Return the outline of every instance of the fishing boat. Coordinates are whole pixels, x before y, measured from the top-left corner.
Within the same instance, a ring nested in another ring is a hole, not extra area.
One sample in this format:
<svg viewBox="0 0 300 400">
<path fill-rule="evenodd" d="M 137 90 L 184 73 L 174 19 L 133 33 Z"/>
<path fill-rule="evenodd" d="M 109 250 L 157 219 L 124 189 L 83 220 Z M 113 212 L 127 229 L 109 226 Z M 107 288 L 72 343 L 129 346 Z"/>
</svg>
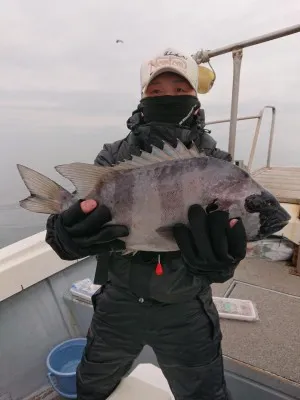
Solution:
<svg viewBox="0 0 300 400">
<path fill-rule="evenodd" d="M 272 164 L 272 148 L 276 125 L 276 104 L 263 106 L 258 115 L 238 116 L 240 72 L 243 52 L 245 48 L 299 33 L 300 24 L 210 51 L 197 51 L 194 56 L 199 66 L 210 61 L 214 57 L 229 53 L 233 55 L 233 80 L 230 118 L 223 120 L 209 121 L 207 125 L 229 123 L 228 151 L 233 155 L 234 162 L 251 173 L 253 177 L 275 195 L 291 216 L 290 222 L 278 235 L 292 243 L 290 260 L 248 257 L 239 265 L 233 278 L 225 283 L 212 285 L 214 299 L 227 299 L 250 300 L 256 307 L 258 318 L 254 320 L 220 318 L 223 335 L 223 351 L 226 381 L 233 400 L 284 400 L 300 399 L 300 193 L 300 167 L 285 166 L 281 167 Z M 76 394 L 71 397 L 58 388 L 47 365 L 51 351 L 66 341 L 85 337 L 93 312 L 89 291 L 96 289 L 91 283 L 93 279 L 96 264 L 95 257 L 88 257 L 75 261 L 62 261 L 45 242 L 45 230 L 38 233 L 0 249 L 0 400 L 41 399 L 48 400 L 60 397 L 76 398 Z M 135 362 L 129 373 L 112 395 L 110 399 L 173 399 L 172 393 L 159 367 L 154 352 L 146 346 Z M 237 125 L 241 120 L 257 120 L 249 160 L 238 160 L 235 156 L 235 146 Z M 262 120 L 266 112 L 272 112 L 267 160 L 264 168 L 253 169 L 253 161 L 257 146 Z"/>
</svg>

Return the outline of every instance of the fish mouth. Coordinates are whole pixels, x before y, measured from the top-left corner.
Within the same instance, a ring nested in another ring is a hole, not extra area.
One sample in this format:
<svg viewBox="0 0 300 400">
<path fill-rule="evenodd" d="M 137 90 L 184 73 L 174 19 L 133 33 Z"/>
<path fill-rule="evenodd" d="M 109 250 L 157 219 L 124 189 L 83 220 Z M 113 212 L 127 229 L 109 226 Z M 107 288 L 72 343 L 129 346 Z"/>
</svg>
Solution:
<svg viewBox="0 0 300 400">
<path fill-rule="evenodd" d="M 268 236 L 278 232 L 282 230 L 285 226 L 287 226 L 289 222 L 291 217 L 290 216 L 286 211 L 286 210 L 282 208 L 278 210 L 275 213 L 264 220 L 259 231 L 259 234 L 264 236 Z"/>
<path fill-rule="evenodd" d="M 281 221 L 283 222 L 270 223 L 266 223 L 260 227 L 260 233 L 264 235 L 268 234 L 273 234 L 280 231 L 286 226 L 288 225 L 289 221 Z"/>
<path fill-rule="evenodd" d="M 248 196 L 245 200 L 245 209 L 250 213 L 258 213 L 259 215 L 260 227 L 257 235 L 254 240 L 259 240 L 281 231 L 289 222 L 291 218 L 288 212 L 284 209 L 276 198 L 270 193 L 266 191 L 262 191 L 261 194 L 255 194 Z"/>
</svg>

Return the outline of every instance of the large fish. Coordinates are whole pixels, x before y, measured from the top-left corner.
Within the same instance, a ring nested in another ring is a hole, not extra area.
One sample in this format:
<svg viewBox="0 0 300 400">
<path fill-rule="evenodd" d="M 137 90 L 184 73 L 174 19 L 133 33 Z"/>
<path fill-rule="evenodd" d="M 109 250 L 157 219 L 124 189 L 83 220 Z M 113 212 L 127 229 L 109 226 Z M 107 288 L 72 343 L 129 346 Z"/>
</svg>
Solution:
<svg viewBox="0 0 300 400">
<path fill-rule="evenodd" d="M 275 197 L 260 185 L 245 171 L 230 162 L 207 156 L 199 152 L 194 144 L 189 150 L 179 140 L 175 149 L 165 142 L 162 150 L 152 145 L 152 153 L 142 152 L 140 156 L 130 156 L 131 160 L 127 160 L 111 167 L 105 167 L 82 163 L 73 163 L 56 166 L 55 170 L 74 184 L 76 192 L 72 194 L 50 179 L 27 167 L 18 164 L 18 170 L 31 195 L 20 202 L 20 206 L 33 212 L 50 214 L 63 212 L 79 199 L 93 198 L 110 209 L 112 213 L 112 223 L 128 225 L 130 232 L 129 236 L 121 239 L 126 243 L 127 252 L 144 251 L 162 252 L 179 250 L 170 229 L 176 222 L 187 223 L 188 207 L 195 203 L 206 207 L 212 204 L 220 210 L 228 210 L 231 218 L 240 217 L 244 224 L 248 241 L 255 241 L 266 237 L 279 231 L 288 223 L 290 216 L 281 206 Z"/>
</svg>

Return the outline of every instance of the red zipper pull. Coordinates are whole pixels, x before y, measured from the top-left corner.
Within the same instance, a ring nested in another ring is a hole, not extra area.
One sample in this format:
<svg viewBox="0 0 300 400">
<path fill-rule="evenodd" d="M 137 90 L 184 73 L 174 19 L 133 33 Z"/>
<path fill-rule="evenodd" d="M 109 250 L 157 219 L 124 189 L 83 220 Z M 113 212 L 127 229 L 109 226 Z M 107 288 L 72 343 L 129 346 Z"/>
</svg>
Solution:
<svg viewBox="0 0 300 400">
<path fill-rule="evenodd" d="M 158 262 L 156 266 L 156 271 L 155 269 L 156 275 L 158 275 L 159 276 L 163 274 L 163 269 L 162 265 L 160 261 L 160 253 L 158 256 Z"/>
</svg>

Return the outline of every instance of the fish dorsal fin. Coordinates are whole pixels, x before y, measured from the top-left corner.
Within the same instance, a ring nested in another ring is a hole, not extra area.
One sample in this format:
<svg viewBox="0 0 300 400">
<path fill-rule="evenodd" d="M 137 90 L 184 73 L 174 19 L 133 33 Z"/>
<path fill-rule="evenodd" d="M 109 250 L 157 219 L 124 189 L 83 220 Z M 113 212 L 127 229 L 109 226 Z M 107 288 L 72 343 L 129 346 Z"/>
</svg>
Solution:
<svg viewBox="0 0 300 400">
<path fill-rule="evenodd" d="M 177 144 L 176 148 L 174 148 L 170 145 L 168 143 L 164 142 L 164 146 L 162 151 L 166 154 L 172 159 L 189 159 L 197 157 L 201 157 L 206 154 L 203 154 L 205 153 L 199 151 L 195 143 L 193 141 L 190 149 L 189 149 L 185 146 L 183 142 L 178 139 L 177 140 Z"/>
<path fill-rule="evenodd" d="M 147 163 L 159 162 L 164 161 L 165 159 L 161 157 L 161 156 L 155 153 L 154 147 L 152 147 L 152 151 L 153 152 L 149 153 L 145 151 L 142 151 L 140 157 L 149 162 Z M 162 152 L 163 156 L 164 155 L 166 154 Z"/>
<path fill-rule="evenodd" d="M 131 169 L 143 166 L 144 165 L 146 165 L 139 162 L 137 162 L 133 160 L 126 160 L 118 164 L 114 167 L 112 167 L 116 170 L 123 169 Z"/>
<path fill-rule="evenodd" d="M 77 193 L 80 198 L 85 198 L 92 190 L 96 185 L 99 185 L 104 182 L 113 171 L 114 168 L 108 167 L 104 167 L 96 165 L 84 163 L 76 162 L 77 163 L 72 163 L 55 166 L 56 171 L 63 176 L 72 182 L 76 189 Z"/>
<path fill-rule="evenodd" d="M 192 145 L 190 149 L 188 149 L 188 150 L 191 155 L 191 157 L 201 157 L 205 155 L 206 154 L 202 151 L 201 153 L 198 149 L 195 143 L 193 142 L 192 141 Z"/>
<path fill-rule="evenodd" d="M 181 159 L 179 152 L 177 151 L 178 143 L 175 149 L 174 147 L 173 147 L 168 143 L 164 141 L 163 142 L 163 152 L 164 152 L 168 155 L 173 159 Z"/>
<path fill-rule="evenodd" d="M 136 166 L 133 162 L 133 165 L 130 165 L 129 163 L 130 161 L 128 160 L 126 161 L 122 161 L 114 165 L 113 166 L 114 170 L 125 170 L 132 169 L 136 168 Z"/>
<path fill-rule="evenodd" d="M 155 163 L 153 162 L 158 162 L 152 157 L 151 159 L 151 155 L 152 154 L 148 153 L 149 154 L 149 158 L 147 159 L 142 156 L 140 156 L 132 155 L 132 161 L 137 164 L 144 166 L 145 165 L 149 165 Z"/>
<path fill-rule="evenodd" d="M 150 154 L 150 152 L 142 151 L 140 155 L 132 155 L 132 160 L 126 160 L 120 163 L 113 167 L 115 171 L 116 170 L 137 168 L 143 166 L 151 165 L 162 162 L 175 160 L 182 159 L 189 159 L 197 157 L 201 157 L 206 154 L 199 152 L 199 151 L 194 142 L 193 143 L 191 148 L 189 150 L 178 138 L 176 148 L 172 147 L 171 145 L 164 141 L 163 142 L 163 149 L 160 149 L 152 144 L 152 150 Z"/>
<path fill-rule="evenodd" d="M 181 158 L 185 159 L 188 158 L 192 158 L 191 155 L 191 154 L 185 145 L 179 140 L 177 142 L 176 150 Z"/>
<path fill-rule="evenodd" d="M 162 150 L 157 147 L 153 145 L 152 146 L 152 151 L 150 155 L 151 157 L 152 155 L 156 157 L 162 161 L 165 161 L 172 160 L 172 157 Z M 149 154 L 148 152 L 147 154 Z"/>
</svg>

